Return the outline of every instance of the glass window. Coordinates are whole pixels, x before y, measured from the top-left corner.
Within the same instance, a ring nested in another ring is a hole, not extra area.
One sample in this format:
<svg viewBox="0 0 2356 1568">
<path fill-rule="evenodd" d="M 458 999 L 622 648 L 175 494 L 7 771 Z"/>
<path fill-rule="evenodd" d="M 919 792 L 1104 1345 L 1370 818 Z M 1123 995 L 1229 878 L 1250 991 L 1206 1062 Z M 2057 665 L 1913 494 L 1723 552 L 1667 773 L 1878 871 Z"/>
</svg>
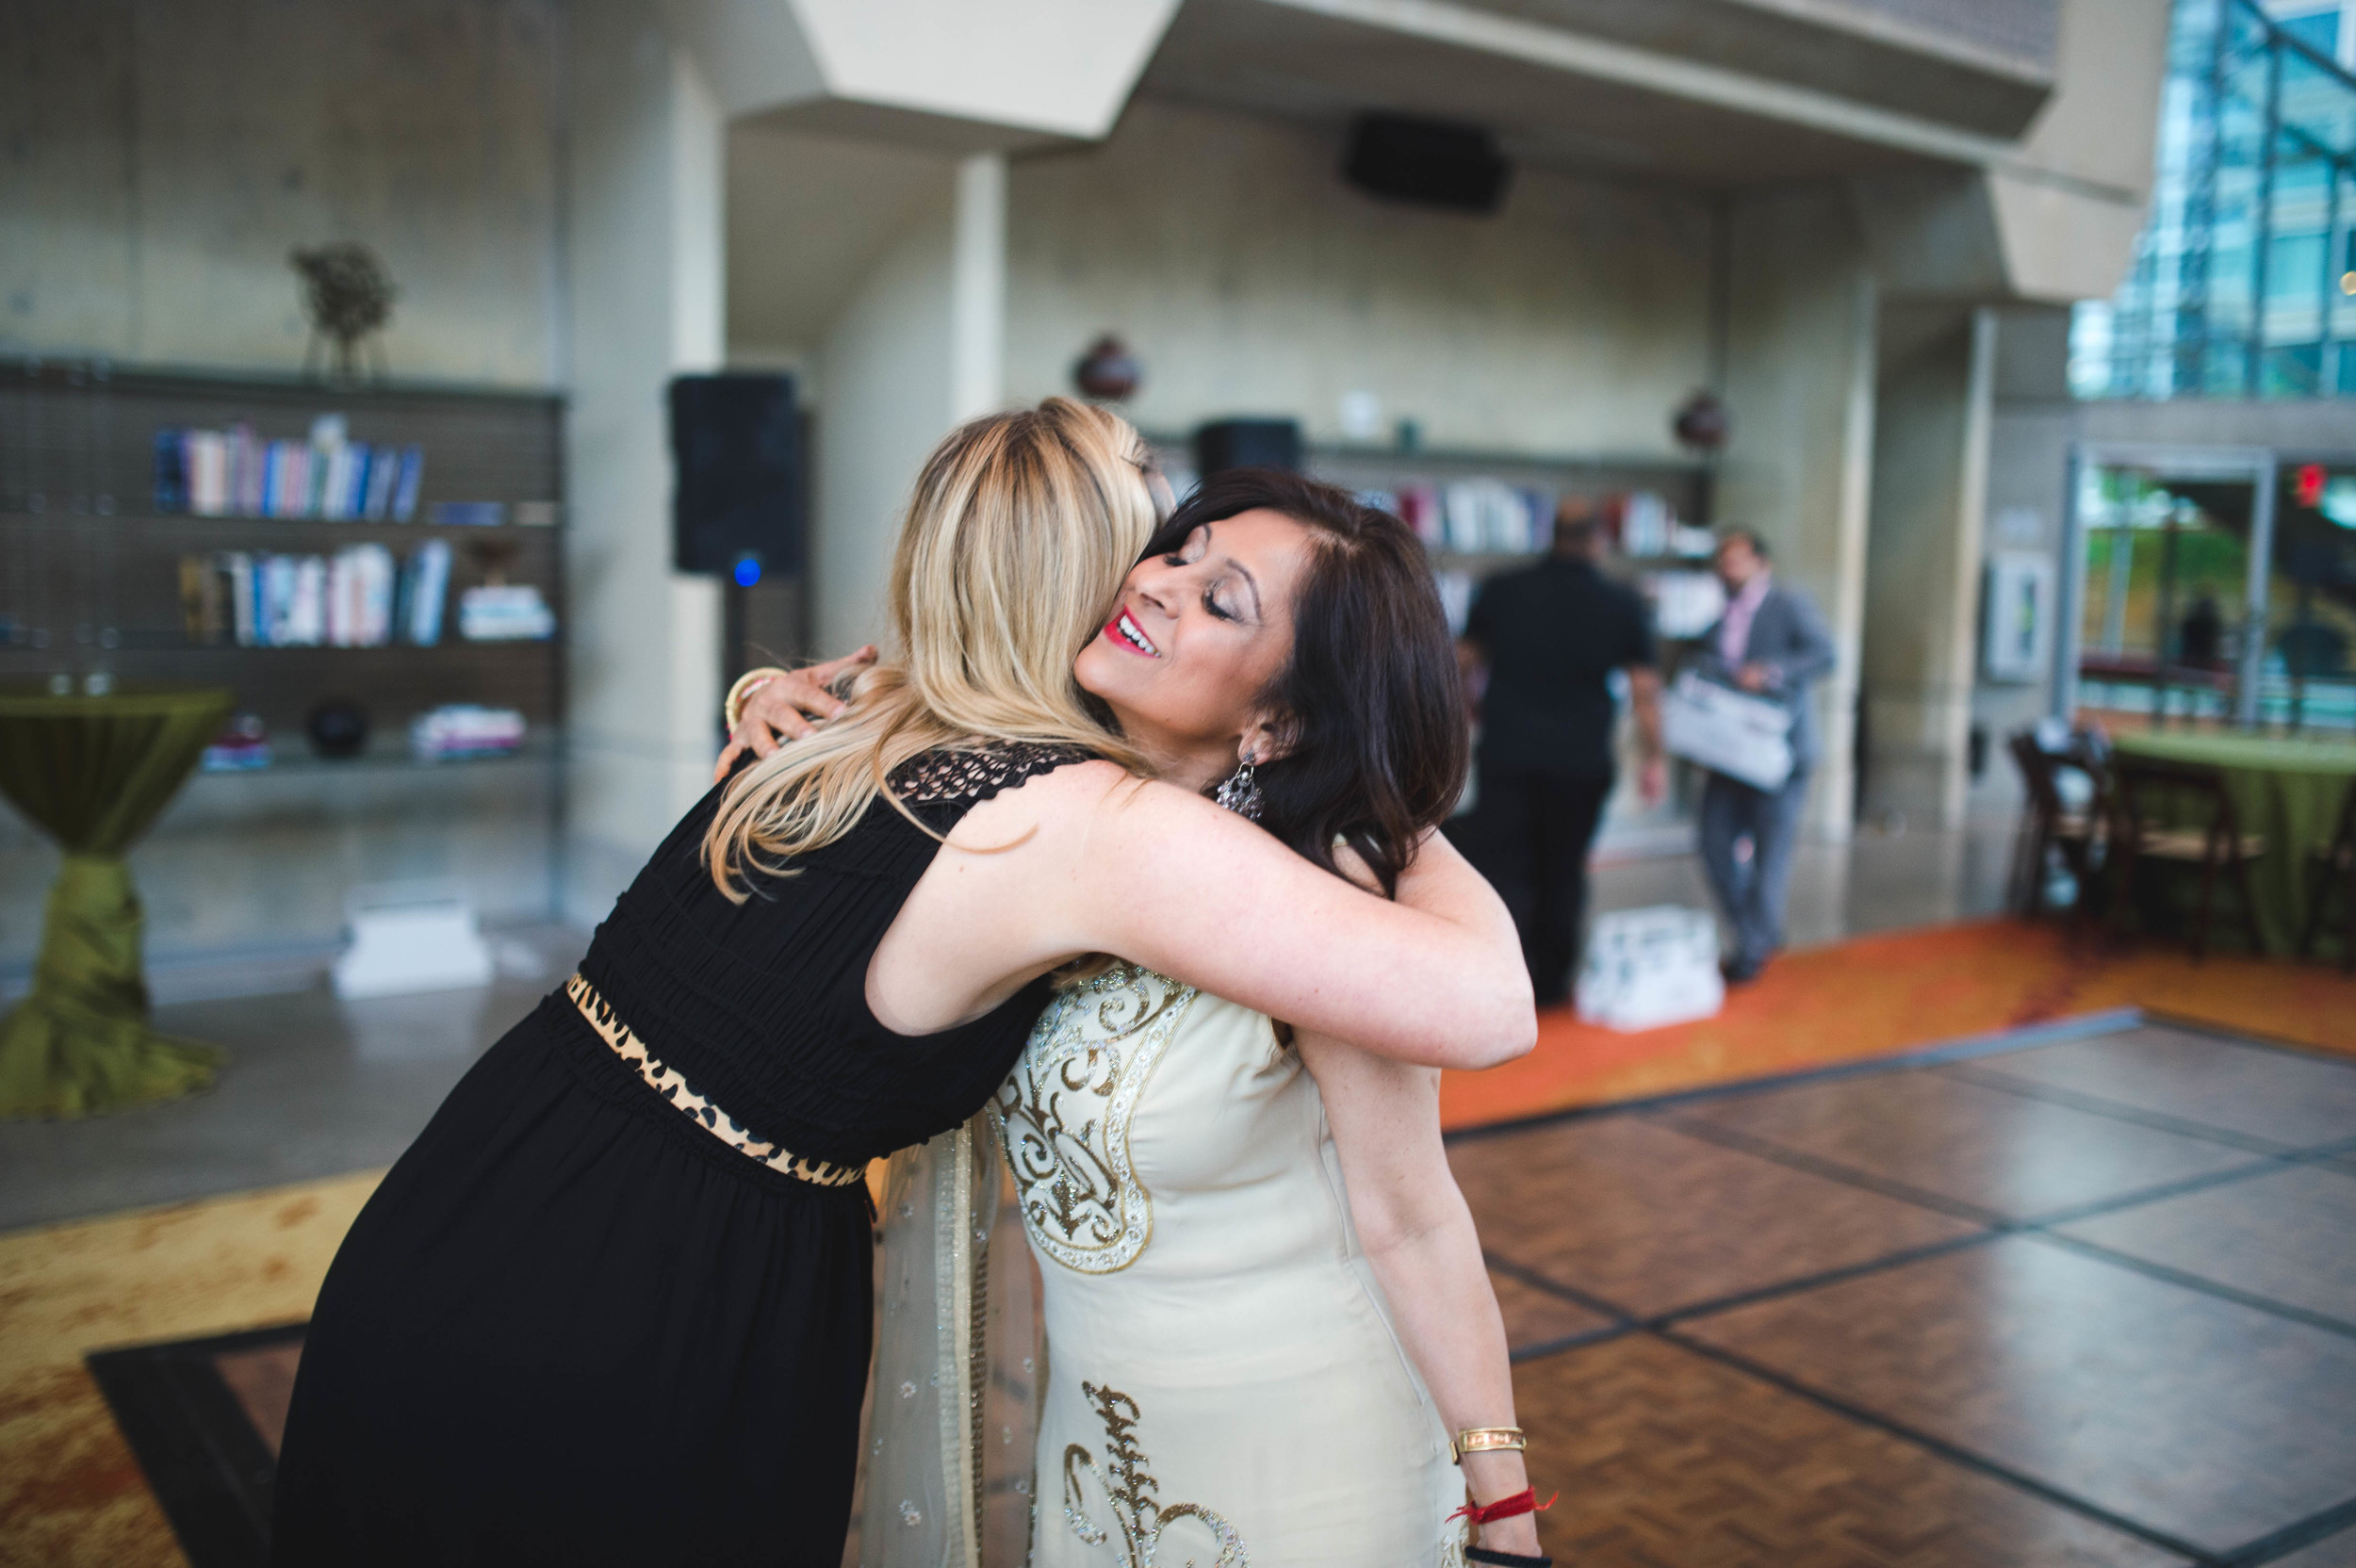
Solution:
<svg viewBox="0 0 2356 1568">
<path fill-rule="evenodd" d="M 2344 347 L 2356 339 L 2356 78 L 2338 60 L 2344 19 L 2338 7 L 2272 16 L 2251 0 L 2180 0 L 2174 11 L 2161 115 L 2151 214 L 2125 280 L 2112 300 L 2080 305 L 2073 326 L 2070 374 L 2073 392 L 2087 398 L 2305 398 L 2344 394 L 2355 384 Z"/>
</svg>

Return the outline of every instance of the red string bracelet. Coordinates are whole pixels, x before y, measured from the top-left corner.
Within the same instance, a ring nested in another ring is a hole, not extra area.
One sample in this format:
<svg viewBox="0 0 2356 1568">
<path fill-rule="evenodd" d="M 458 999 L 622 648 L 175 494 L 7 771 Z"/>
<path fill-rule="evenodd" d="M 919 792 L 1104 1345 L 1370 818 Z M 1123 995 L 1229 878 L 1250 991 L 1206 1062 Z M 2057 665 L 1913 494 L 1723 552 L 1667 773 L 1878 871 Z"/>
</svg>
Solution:
<svg viewBox="0 0 2356 1568">
<path fill-rule="evenodd" d="M 1526 1489 L 1485 1506 L 1469 1503 L 1448 1517 L 1449 1522 L 1462 1518 L 1477 1526 L 1551 1509 L 1560 1494 L 1551 1496 L 1544 1503 L 1537 1502 L 1533 1487 Z"/>
</svg>

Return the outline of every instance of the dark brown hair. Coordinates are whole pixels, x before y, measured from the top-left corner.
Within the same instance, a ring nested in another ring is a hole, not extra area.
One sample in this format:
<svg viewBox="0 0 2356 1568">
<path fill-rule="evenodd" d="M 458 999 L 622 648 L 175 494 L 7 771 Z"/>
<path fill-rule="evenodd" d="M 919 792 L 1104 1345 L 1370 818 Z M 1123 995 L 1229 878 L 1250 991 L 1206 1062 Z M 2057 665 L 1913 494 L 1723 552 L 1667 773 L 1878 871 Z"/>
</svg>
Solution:
<svg viewBox="0 0 2356 1568">
<path fill-rule="evenodd" d="M 1175 553 L 1195 528 L 1262 508 L 1284 514 L 1310 531 L 1311 563 L 1292 602 L 1294 643 L 1290 657 L 1261 696 L 1289 729 L 1290 750 L 1255 770 L 1264 801 L 1260 825 L 1315 864 L 1336 872 L 1333 844 L 1345 842 L 1364 859 L 1388 895 L 1412 861 L 1422 834 L 1448 817 L 1462 792 L 1468 766 L 1468 719 L 1451 638 L 1423 545 L 1399 518 L 1360 503 L 1346 490 L 1274 469 L 1237 469 L 1216 474 L 1190 495 L 1157 531 L 1145 555 Z"/>
</svg>

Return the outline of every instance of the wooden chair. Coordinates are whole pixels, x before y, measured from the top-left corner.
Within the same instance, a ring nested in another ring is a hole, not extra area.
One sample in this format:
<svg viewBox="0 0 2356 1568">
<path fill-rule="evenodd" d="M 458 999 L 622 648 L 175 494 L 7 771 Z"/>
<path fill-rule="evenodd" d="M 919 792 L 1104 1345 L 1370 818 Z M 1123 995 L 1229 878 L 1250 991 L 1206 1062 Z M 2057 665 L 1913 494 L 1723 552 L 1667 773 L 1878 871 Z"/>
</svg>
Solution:
<svg viewBox="0 0 2356 1568">
<path fill-rule="evenodd" d="M 2340 894 L 2341 920 L 2338 933 L 2342 947 L 2342 972 L 2356 973 L 2356 779 L 2352 779 L 2345 796 L 2334 835 L 2327 849 L 2310 852 L 2307 864 L 2309 912 L 2300 945 L 2301 958 L 2312 956 L 2316 940 L 2325 928 L 2327 912 L 2334 890 Z"/>
<path fill-rule="evenodd" d="M 2027 800 L 2011 870 L 2011 905 L 2019 913 L 2032 918 L 2045 911 L 2048 857 L 2057 849 L 2079 889 L 2078 908 L 2082 913 L 2093 897 L 2102 824 L 2101 777 L 2090 759 L 2080 756 L 2058 757 L 2040 746 L 2033 730 L 2022 729 L 2010 736 L 2007 744 L 2025 786 Z M 2059 775 L 2063 767 L 2077 767 L 2096 782 L 2095 799 L 2088 810 L 2071 811 L 2062 794 Z"/>
<path fill-rule="evenodd" d="M 2134 906 L 2135 870 L 2144 859 L 2200 868 L 2198 919 L 2189 941 L 2196 960 L 2205 956 L 2214 918 L 2216 880 L 2220 870 L 2230 874 L 2235 884 L 2244 931 L 2252 953 L 2264 951 L 2248 866 L 2266 852 L 2263 838 L 2241 833 L 2222 774 L 2216 768 L 2118 753 L 2111 760 L 2109 864 L 2113 881 L 2113 914 Z"/>
</svg>

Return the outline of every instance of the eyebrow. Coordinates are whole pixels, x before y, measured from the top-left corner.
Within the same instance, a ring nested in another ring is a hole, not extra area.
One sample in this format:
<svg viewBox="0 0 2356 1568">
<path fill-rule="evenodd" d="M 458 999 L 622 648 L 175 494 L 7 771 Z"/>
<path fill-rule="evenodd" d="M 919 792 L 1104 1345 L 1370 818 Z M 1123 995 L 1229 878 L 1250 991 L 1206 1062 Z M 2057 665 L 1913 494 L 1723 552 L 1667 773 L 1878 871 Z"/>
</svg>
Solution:
<svg viewBox="0 0 2356 1568">
<path fill-rule="evenodd" d="M 1232 556 L 1225 556 L 1224 560 L 1246 582 L 1251 591 L 1253 601 L 1253 619 L 1265 623 L 1265 612 L 1261 593 L 1255 577 L 1242 562 Z M 1207 553 L 1215 542 L 1212 524 L 1202 524 Z"/>
</svg>

